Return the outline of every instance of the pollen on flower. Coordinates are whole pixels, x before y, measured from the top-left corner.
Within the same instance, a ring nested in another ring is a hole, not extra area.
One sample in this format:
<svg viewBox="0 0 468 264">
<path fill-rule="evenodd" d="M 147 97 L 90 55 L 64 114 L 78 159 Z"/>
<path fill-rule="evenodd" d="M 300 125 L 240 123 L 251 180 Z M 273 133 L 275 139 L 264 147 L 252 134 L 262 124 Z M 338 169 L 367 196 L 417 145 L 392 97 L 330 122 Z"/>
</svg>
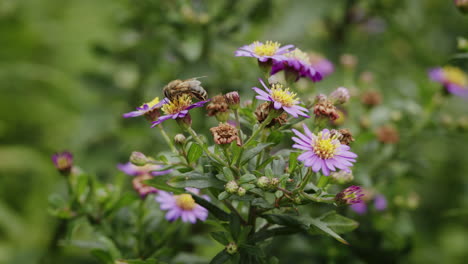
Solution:
<svg viewBox="0 0 468 264">
<path fill-rule="evenodd" d="M 180 96 L 179 96 L 173 100 L 168 103 L 163 105 L 162 108 L 165 114 L 169 114 L 170 115 L 178 113 L 183 110 L 184 110 L 192 104 L 192 100 L 190 95 L 184 94 Z"/>
<path fill-rule="evenodd" d="M 176 196 L 176 203 L 178 207 L 184 210 L 192 210 L 195 206 L 196 204 L 194 200 L 190 194 L 183 194 Z"/>
<path fill-rule="evenodd" d="M 468 79 L 464 72 L 458 68 L 456 67 L 451 66 L 447 66 L 443 68 L 444 72 L 445 76 L 446 74 L 446 79 L 451 82 L 460 86 L 463 86 L 468 85 Z"/>
<path fill-rule="evenodd" d="M 277 42 L 270 41 L 266 41 L 265 45 L 260 42 L 256 41 L 255 43 L 254 41 L 254 50 L 253 48 L 254 53 L 260 56 L 271 56 L 275 55 L 281 44 Z"/>
<path fill-rule="evenodd" d="M 146 103 L 141 106 L 142 108 L 145 104 L 150 108 L 152 108 L 153 107 L 160 102 L 159 97 L 155 97 L 152 101 Z"/>
<path fill-rule="evenodd" d="M 314 153 L 322 159 L 328 159 L 332 158 L 335 154 L 335 152 L 339 145 L 339 141 L 335 140 L 334 136 L 326 139 L 322 138 L 322 133 L 319 133 L 317 138 L 313 145 Z"/>
<path fill-rule="evenodd" d="M 271 91 L 271 96 L 273 100 L 282 104 L 283 106 L 290 107 L 294 105 L 296 101 L 296 93 L 290 92 L 289 88 L 284 89 L 282 84 L 278 83 L 274 83 L 276 84 L 272 84 Z"/>
<path fill-rule="evenodd" d="M 308 54 L 297 48 L 292 51 L 288 53 L 284 54 L 284 55 L 288 57 L 297 59 L 301 61 L 301 62 L 305 64 L 310 65 L 310 58 Z"/>
</svg>

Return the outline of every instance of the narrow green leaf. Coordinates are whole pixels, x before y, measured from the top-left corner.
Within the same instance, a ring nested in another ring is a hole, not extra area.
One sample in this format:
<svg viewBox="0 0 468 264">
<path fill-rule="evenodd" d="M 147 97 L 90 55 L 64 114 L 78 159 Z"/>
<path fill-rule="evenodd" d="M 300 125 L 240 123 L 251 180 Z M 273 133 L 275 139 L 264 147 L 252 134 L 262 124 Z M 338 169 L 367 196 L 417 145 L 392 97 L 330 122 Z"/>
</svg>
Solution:
<svg viewBox="0 0 468 264">
<path fill-rule="evenodd" d="M 214 217 L 218 218 L 220 220 L 225 221 L 229 221 L 230 217 L 230 215 L 226 212 L 210 202 L 201 197 L 200 197 L 195 194 L 191 193 L 193 198 L 194 199 L 196 203 L 205 208 L 211 213 L 212 213 Z"/>
<path fill-rule="evenodd" d="M 289 158 L 289 173 L 292 174 L 297 167 L 298 161 L 297 156 L 298 158 L 299 154 L 298 152 L 291 152 Z"/>
<path fill-rule="evenodd" d="M 271 214 L 268 214 L 260 216 L 262 217 L 268 221 L 269 223 L 286 226 L 293 227 L 301 229 L 306 230 L 309 228 L 309 224 L 308 224 L 304 222 L 300 219 L 296 217 L 287 215 Z"/>
<path fill-rule="evenodd" d="M 277 228 L 269 229 L 258 232 L 253 235 L 250 241 L 253 243 L 255 243 L 263 241 L 274 236 L 289 235 L 294 234 L 299 232 L 303 232 L 303 230 L 298 228 L 288 227 L 279 227 Z"/>
<path fill-rule="evenodd" d="M 192 143 L 187 153 L 187 156 L 188 160 L 190 163 L 195 162 L 202 156 L 203 152 L 203 151 L 202 147 L 195 143 Z"/>
<path fill-rule="evenodd" d="M 221 192 L 218 196 L 218 200 L 219 200 L 221 201 L 226 199 L 231 195 L 225 191 Z"/>
<path fill-rule="evenodd" d="M 247 183 L 253 181 L 257 180 L 257 177 L 255 175 L 251 174 L 246 174 L 242 176 L 241 176 L 239 180 L 239 184 Z"/>
<path fill-rule="evenodd" d="M 235 179 L 233 174 L 231 170 L 229 168 L 225 167 L 223 167 L 223 172 L 225 177 L 227 181 L 231 181 Z"/>
<path fill-rule="evenodd" d="M 231 212 L 230 223 L 229 221 L 230 227 L 230 231 L 233 238 L 233 239 L 237 241 L 241 230 L 240 224 L 241 225 L 240 219 L 236 214 L 232 213 Z"/>
<path fill-rule="evenodd" d="M 272 142 L 274 145 L 278 145 L 282 140 L 284 136 L 284 132 L 283 132 L 276 130 L 271 132 L 267 139 L 267 142 Z"/>
<path fill-rule="evenodd" d="M 211 237 L 221 244 L 222 245 L 227 245 L 229 242 L 228 237 L 226 232 L 219 231 L 217 232 L 212 232 L 210 233 Z"/>
<path fill-rule="evenodd" d="M 219 264 L 226 263 L 231 257 L 231 255 L 224 250 L 221 250 L 210 262 L 210 264 Z"/>
<path fill-rule="evenodd" d="M 220 181 L 215 177 L 209 174 L 205 174 L 198 172 L 194 171 L 187 174 L 182 175 L 171 178 L 169 182 L 171 186 L 180 188 L 191 187 L 201 189 L 206 188 L 213 187 L 217 189 L 224 189 L 224 182 Z"/>
<path fill-rule="evenodd" d="M 244 152 L 241 159 L 241 165 L 244 165 L 257 155 L 267 147 L 273 144 L 271 143 L 260 143 L 255 147 Z"/>
<path fill-rule="evenodd" d="M 112 256 L 106 251 L 101 249 L 93 249 L 92 251 L 91 249 L 91 254 L 101 262 L 101 263 L 106 264 L 112 264 L 113 262 Z"/>
<path fill-rule="evenodd" d="M 335 232 L 339 234 L 341 234 L 353 231 L 355 229 L 359 226 L 359 223 L 354 220 L 348 218 L 338 214 L 335 211 L 331 211 L 319 217 L 319 220 L 327 224 L 327 226 Z"/>
<path fill-rule="evenodd" d="M 168 191 L 177 194 L 183 193 L 185 191 L 181 188 L 176 188 L 167 184 L 167 181 L 173 176 L 167 175 L 163 175 L 161 176 L 153 177 L 152 179 L 145 181 L 145 184 L 156 188 L 159 190 Z"/>
</svg>

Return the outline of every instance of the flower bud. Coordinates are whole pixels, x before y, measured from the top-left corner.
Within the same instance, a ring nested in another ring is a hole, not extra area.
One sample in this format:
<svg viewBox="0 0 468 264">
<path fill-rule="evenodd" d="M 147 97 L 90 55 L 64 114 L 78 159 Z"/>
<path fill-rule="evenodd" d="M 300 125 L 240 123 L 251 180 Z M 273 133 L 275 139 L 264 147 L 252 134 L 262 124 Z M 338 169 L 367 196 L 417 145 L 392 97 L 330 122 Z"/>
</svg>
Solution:
<svg viewBox="0 0 468 264">
<path fill-rule="evenodd" d="M 192 121 L 191 117 L 189 113 L 187 113 L 184 117 L 181 118 L 177 118 L 176 120 L 178 124 L 183 130 L 187 130 L 192 125 Z"/>
<path fill-rule="evenodd" d="M 371 90 L 364 92 L 361 97 L 361 103 L 370 108 L 374 107 L 381 104 L 382 102 L 382 97 L 380 92 L 374 90 Z"/>
<path fill-rule="evenodd" d="M 131 153 L 130 160 L 131 163 L 137 166 L 143 166 L 147 164 L 148 163 L 148 159 L 143 153 L 134 151 L 134 152 Z"/>
<path fill-rule="evenodd" d="M 240 196 L 244 196 L 246 194 L 246 190 L 242 187 L 239 187 L 237 191 L 237 195 Z"/>
<path fill-rule="evenodd" d="M 226 101 L 229 106 L 229 108 L 234 109 L 238 109 L 240 105 L 240 97 L 237 91 L 232 91 L 234 92 L 230 92 L 224 95 Z"/>
<path fill-rule="evenodd" d="M 314 105 L 313 111 L 316 117 L 319 118 L 323 118 L 333 120 L 339 119 L 339 115 L 337 110 L 333 103 L 329 100 L 321 100 Z"/>
<path fill-rule="evenodd" d="M 233 194 L 237 192 L 239 188 L 239 186 L 236 182 L 236 181 L 232 180 L 234 181 L 229 181 L 225 186 L 225 191 L 228 193 Z"/>
<path fill-rule="evenodd" d="M 340 87 L 338 88 L 330 94 L 329 99 L 335 104 L 342 104 L 346 103 L 350 98 L 349 90 L 343 87 Z"/>
<path fill-rule="evenodd" d="M 272 189 L 276 189 L 278 187 L 279 183 L 279 179 L 275 177 L 276 178 L 272 178 L 270 181 L 270 188 Z"/>
<path fill-rule="evenodd" d="M 210 102 L 206 107 L 208 116 L 215 116 L 219 122 L 226 122 L 229 118 L 229 106 L 226 100 L 225 96 L 219 95 L 217 95 L 212 98 Z"/>
<path fill-rule="evenodd" d="M 387 144 L 394 144 L 398 143 L 400 138 L 398 130 L 394 127 L 390 125 L 386 125 L 379 127 L 376 132 L 377 137 L 380 142 Z"/>
<path fill-rule="evenodd" d="M 468 0 L 455 0 L 454 3 L 455 1 L 455 6 L 463 13 L 468 13 Z"/>
<path fill-rule="evenodd" d="M 270 179 L 268 177 L 264 176 L 260 177 L 257 181 L 257 186 L 262 189 L 267 189 L 270 185 Z"/>
<path fill-rule="evenodd" d="M 340 63 L 343 64 L 341 65 L 347 69 L 353 69 L 355 68 L 357 64 L 357 60 L 356 56 L 349 54 L 343 54 L 340 58 Z"/>
<path fill-rule="evenodd" d="M 183 145 L 186 141 L 186 137 L 182 134 L 176 134 L 174 137 L 174 141 L 176 144 Z"/>
<path fill-rule="evenodd" d="M 231 242 L 227 245 L 226 246 L 226 252 L 232 255 L 236 254 L 238 250 L 238 248 L 236 244 L 237 243 Z"/>
<path fill-rule="evenodd" d="M 315 97 L 314 102 L 314 104 L 317 104 L 318 102 L 325 101 L 327 100 L 327 96 L 324 94 L 319 94 Z"/>
<path fill-rule="evenodd" d="M 346 204 L 356 204 L 362 202 L 362 196 L 364 196 L 361 187 L 353 185 L 345 189 L 336 195 L 335 198 L 336 203 L 341 205 Z"/>
<path fill-rule="evenodd" d="M 457 40 L 457 48 L 462 51 L 468 51 L 468 40 L 466 38 L 460 37 Z"/>
<path fill-rule="evenodd" d="M 343 170 L 336 172 L 332 172 L 330 175 L 332 182 L 339 184 L 345 184 L 351 182 L 354 178 L 352 172 L 349 172 Z"/>
<path fill-rule="evenodd" d="M 66 151 L 60 153 L 56 153 L 52 156 L 52 160 L 54 164 L 54 165 L 57 169 L 62 175 L 69 175 L 73 166 L 73 156 L 70 152 Z"/>
</svg>

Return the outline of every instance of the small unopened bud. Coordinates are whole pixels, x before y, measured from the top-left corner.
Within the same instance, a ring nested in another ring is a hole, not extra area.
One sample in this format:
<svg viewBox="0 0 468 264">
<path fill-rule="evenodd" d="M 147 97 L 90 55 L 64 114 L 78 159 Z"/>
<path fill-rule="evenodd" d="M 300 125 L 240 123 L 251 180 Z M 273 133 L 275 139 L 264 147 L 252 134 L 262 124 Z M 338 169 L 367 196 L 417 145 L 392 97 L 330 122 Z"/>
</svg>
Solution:
<svg viewBox="0 0 468 264">
<path fill-rule="evenodd" d="M 130 159 L 129 159 L 131 163 L 137 166 L 143 166 L 147 164 L 148 163 L 148 159 L 143 153 L 134 151 L 134 152 L 131 153 Z"/>
<path fill-rule="evenodd" d="M 237 195 L 240 196 L 244 196 L 246 193 L 246 189 L 242 188 L 244 187 L 239 187 L 237 191 Z"/>
<path fill-rule="evenodd" d="M 257 186 L 262 189 L 267 189 L 270 185 L 270 179 L 268 177 L 264 176 L 260 177 L 257 181 Z"/>
<path fill-rule="evenodd" d="M 276 178 L 272 178 L 270 181 L 270 186 L 272 189 L 276 189 L 274 188 L 278 187 L 279 183 L 279 179 L 275 177 Z"/>
<path fill-rule="evenodd" d="M 225 186 L 225 191 L 231 194 L 233 194 L 237 192 L 239 188 L 239 185 L 234 181 L 229 181 Z"/>
<path fill-rule="evenodd" d="M 231 242 L 227 245 L 226 246 L 226 252 L 229 254 L 233 255 L 237 253 L 238 249 L 237 245 L 235 244 L 237 243 Z"/>
<path fill-rule="evenodd" d="M 73 166 L 73 156 L 70 152 L 66 151 L 60 153 L 56 153 L 52 156 L 52 160 L 54 164 L 54 165 L 57 169 L 62 175 L 69 175 Z"/>
<path fill-rule="evenodd" d="M 345 189 L 336 195 L 335 198 L 336 203 L 341 205 L 346 204 L 356 204 L 362 202 L 362 196 L 364 196 L 361 187 L 353 185 Z"/>
<path fill-rule="evenodd" d="M 186 137 L 182 134 L 176 134 L 174 137 L 174 141 L 176 144 L 183 145 L 186 141 Z"/>
<path fill-rule="evenodd" d="M 339 184 L 345 184 L 351 182 L 354 178 L 353 174 L 349 170 L 349 172 L 342 170 L 337 172 L 332 172 L 330 175 L 332 182 Z"/>
<path fill-rule="evenodd" d="M 463 13 L 468 13 L 468 0 L 456 0 L 454 1 L 457 8 Z"/>
<path fill-rule="evenodd" d="M 357 60 L 356 56 L 349 54 L 343 54 L 340 58 L 340 62 L 343 66 L 344 67 L 348 69 L 353 69 L 355 68 L 357 64 Z"/>
<path fill-rule="evenodd" d="M 232 91 L 234 92 L 230 92 L 224 95 L 226 101 L 229 106 L 229 108 L 234 109 L 238 109 L 240 105 L 240 97 L 237 91 Z"/>
<path fill-rule="evenodd" d="M 338 88 L 330 94 L 329 99 L 335 104 L 343 104 L 350 100 L 350 95 L 349 90 L 343 87 L 340 87 Z"/>
<path fill-rule="evenodd" d="M 382 97 L 380 92 L 374 90 L 371 90 L 364 92 L 361 97 L 361 101 L 365 106 L 370 107 L 368 108 L 374 107 L 382 103 Z"/>
<path fill-rule="evenodd" d="M 184 130 L 188 130 L 188 128 L 190 128 L 192 124 L 192 120 L 190 114 L 188 113 L 182 118 L 175 119 L 180 127 Z"/>
</svg>

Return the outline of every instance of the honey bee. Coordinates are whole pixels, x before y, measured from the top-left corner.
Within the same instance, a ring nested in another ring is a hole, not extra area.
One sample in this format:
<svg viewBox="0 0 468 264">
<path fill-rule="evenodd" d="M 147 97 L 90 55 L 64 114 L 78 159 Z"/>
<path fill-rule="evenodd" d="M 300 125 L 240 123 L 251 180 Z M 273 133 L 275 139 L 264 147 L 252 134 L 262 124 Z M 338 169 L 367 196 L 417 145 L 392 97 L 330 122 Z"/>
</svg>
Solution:
<svg viewBox="0 0 468 264">
<path fill-rule="evenodd" d="M 207 93 L 201 85 L 201 82 L 196 78 L 192 78 L 183 81 L 181 80 L 174 80 L 170 82 L 163 88 L 163 92 L 166 97 L 171 100 L 183 94 L 187 94 L 200 100 L 207 100 Z"/>
</svg>

